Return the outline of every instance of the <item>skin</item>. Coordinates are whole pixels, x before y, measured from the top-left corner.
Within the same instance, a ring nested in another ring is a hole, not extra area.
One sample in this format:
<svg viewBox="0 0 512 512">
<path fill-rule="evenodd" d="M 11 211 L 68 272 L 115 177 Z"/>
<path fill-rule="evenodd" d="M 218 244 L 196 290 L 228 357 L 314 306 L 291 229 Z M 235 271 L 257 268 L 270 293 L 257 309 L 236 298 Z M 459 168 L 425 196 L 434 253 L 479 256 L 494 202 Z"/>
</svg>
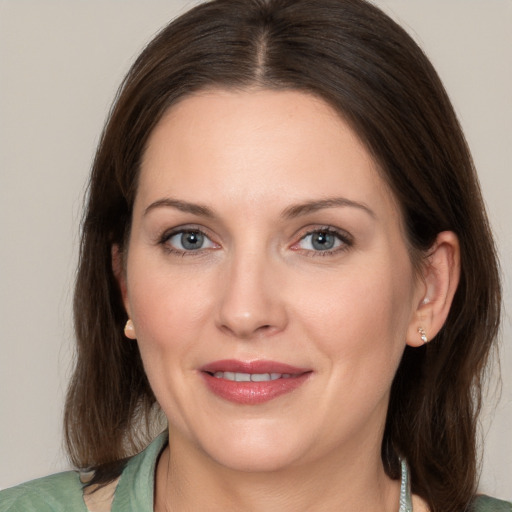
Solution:
<svg viewBox="0 0 512 512">
<path fill-rule="evenodd" d="M 211 90 L 188 97 L 169 110 L 152 133 L 142 163 L 124 271 L 116 247 L 113 261 L 133 328 L 127 335 L 137 340 L 150 384 L 169 422 L 170 445 L 161 456 L 156 475 L 155 510 L 398 511 L 399 484 L 385 476 L 380 451 L 391 383 L 406 344 L 420 345 L 419 325 L 433 338 L 444 322 L 458 279 L 458 245 L 453 233 L 441 233 L 421 276 L 415 274 L 405 242 L 399 210 L 372 157 L 347 124 L 322 100 L 300 92 L 259 90 L 233 91 Z M 296 390 L 259 405 L 234 404 L 210 392 L 198 369 L 209 362 L 225 359 L 277 361 L 310 370 L 312 375 Z M 182 247 L 180 230 L 199 230 L 205 233 L 203 246 L 187 251 Z M 323 232 L 329 227 L 335 247 L 326 252 L 313 245 L 312 231 Z M 183 202 L 205 208 L 183 211 Z M 317 203 L 339 197 L 346 202 Z M 316 202 L 317 208 L 292 208 Z M 419 500 L 414 511 L 426 508 Z"/>
</svg>

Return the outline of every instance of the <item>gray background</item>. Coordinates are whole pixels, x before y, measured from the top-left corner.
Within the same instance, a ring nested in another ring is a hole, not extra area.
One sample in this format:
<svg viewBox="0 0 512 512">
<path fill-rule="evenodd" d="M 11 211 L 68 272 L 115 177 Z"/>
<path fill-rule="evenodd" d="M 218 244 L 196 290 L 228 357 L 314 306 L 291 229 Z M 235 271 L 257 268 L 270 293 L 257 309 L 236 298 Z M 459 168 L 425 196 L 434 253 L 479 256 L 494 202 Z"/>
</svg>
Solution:
<svg viewBox="0 0 512 512">
<path fill-rule="evenodd" d="M 62 449 L 61 421 L 63 398 L 70 371 L 73 338 L 70 307 L 83 191 L 92 157 L 108 109 L 120 80 L 144 44 L 171 18 L 198 2 L 142 0 L 63 1 L 47 0 L 0 0 L 0 451 L 0 488 L 69 467 Z M 392 14 L 416 38 L 436 66 L 450 94 L 472 148 L 501 256 L 504 275 L 506 311 L 511 311 L 512 249 L 512 172 L 512 0 L 381 0 L 374 2 Z M 481 421 L 485 452 L 481 490 L 512 501 L 512 326 L 509 316 L 504 316 L 501 360 L 503 385 L 499 405 L 495 407 L 495 385 L 491 389 Z"/>
</svg>

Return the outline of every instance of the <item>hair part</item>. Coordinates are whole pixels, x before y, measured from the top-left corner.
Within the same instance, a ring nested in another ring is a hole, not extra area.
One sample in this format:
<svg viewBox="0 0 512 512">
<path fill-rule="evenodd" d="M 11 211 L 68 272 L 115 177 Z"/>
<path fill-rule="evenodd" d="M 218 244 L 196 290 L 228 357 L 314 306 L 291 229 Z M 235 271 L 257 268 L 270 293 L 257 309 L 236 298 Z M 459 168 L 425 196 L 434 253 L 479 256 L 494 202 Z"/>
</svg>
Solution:
<svg viewBox="0 0 512 512">
<path fill-rule="evenodd" d="M 461 129 L 443 85 L 427 58 L 405 31 L 366 0 L 215 0 L 195 7 L 162 30 L 137 59 L 120 88 L 100 142 L 93 165 L 84 216 L 74 306 L 77 353 L 75 372 L 69 388 L 65 413 L 66 440 L 71 459 L 78 468 L 97 468 L 94 484 L 115 479 L 123 466 L 119 462 L 137 452 L 150 440 L 158 405 L 148 382 L 137 345 L 124 339 L 123 328 L 127 318 L 112 267 L 111 250 L 113 245 L 125 252 L 141 160 L 150 134 L 165 112 L 175 103 L 198 91 L 212 88 L 243 89 L 254 87 L 309 92 L 326 101 L 347 121 L 373 155 L 402 212 L 412 262 L 419 265 L 440 231 L 451 230 L 458 236 L 461 250 L 461 278 L 448 318 L 438 337 L 422 348 L 406 348 L 393 384 L 382 448 L 383 465 L 391 478 L 399 477 L 399 456 L 405 456 L 411 468 L 413 491 L 425 499 L 433 512 L 463 511 L 475 494 L 477 478 L 476 430 L 485 367 L 500 321 L 500 283 L 496 254 L 473 162 Z"/>
</svg>

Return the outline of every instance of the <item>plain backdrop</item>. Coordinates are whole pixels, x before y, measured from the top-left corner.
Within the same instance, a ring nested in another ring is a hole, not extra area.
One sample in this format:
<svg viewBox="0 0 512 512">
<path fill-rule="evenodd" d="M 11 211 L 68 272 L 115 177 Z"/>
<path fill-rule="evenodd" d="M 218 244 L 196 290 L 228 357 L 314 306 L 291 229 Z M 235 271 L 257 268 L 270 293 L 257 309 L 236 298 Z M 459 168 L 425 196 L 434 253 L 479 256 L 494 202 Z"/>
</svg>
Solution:
<svg viewBox="0 0 512 512">
<path fill-rule="evenodd" d="M 69 376 L 73 342 L 71 302 L 83 192 L 94 151 L 111 102 L 122 77 L 140 50 L 167 21 L 197 2 L 188 1 L 124 0 L 0 0 L 0 488 L 68 468 L 62 445 L 61 420 L 64 394 Z M 458 113 L 474 155 L 501 256 L 504 278 L 506 311 L 511 311 L 512 249 L 512 0 L 379 0 L 374 2 L 390 13 L 415 37 L 437 67 Z M 502 333 L 502 399 L 496 407 L 495 392 L 489 396 L 482 418 L 482 434 L 485 450 L 481 490 L 499 497 L 512 500 L 512 324 L 506 313 Z"/>
</svg>

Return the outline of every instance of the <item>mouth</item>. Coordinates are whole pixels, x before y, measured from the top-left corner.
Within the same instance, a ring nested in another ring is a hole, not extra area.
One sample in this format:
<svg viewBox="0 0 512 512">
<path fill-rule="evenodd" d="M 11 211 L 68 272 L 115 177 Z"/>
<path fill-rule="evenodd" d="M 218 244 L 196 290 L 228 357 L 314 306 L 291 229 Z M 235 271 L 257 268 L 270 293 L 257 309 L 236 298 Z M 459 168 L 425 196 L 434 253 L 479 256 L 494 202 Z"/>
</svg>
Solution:
<svg viewBox="0 0 512 512">
<path fill-rule="evenodd" d="M 264 373 L 257 373 L 249 374 L 251 373 L 227 372 L 229 371 L 223 372 L 219 371 L 214 373 L 212 377 L 224 379 L 231 381 L 238 382 L 264 382 L 271 381 L 283 378 L 284 379 L 297 377 L 300 374 Z"/>
<path fill-rule="evenodd" d="M 200 373 L 209 390 L 218 397 L 231 402 L 244 405 L 257 405 L 267 402 L 285 394 L 290 393 L 305 383 L 312 373 L 310 369 L 299 368 L 285 364 L 271 361 L 258 361 L 246 362 L 231 360 L 223 360 L 207 364 L 200 369 Z"/>
</svg>

